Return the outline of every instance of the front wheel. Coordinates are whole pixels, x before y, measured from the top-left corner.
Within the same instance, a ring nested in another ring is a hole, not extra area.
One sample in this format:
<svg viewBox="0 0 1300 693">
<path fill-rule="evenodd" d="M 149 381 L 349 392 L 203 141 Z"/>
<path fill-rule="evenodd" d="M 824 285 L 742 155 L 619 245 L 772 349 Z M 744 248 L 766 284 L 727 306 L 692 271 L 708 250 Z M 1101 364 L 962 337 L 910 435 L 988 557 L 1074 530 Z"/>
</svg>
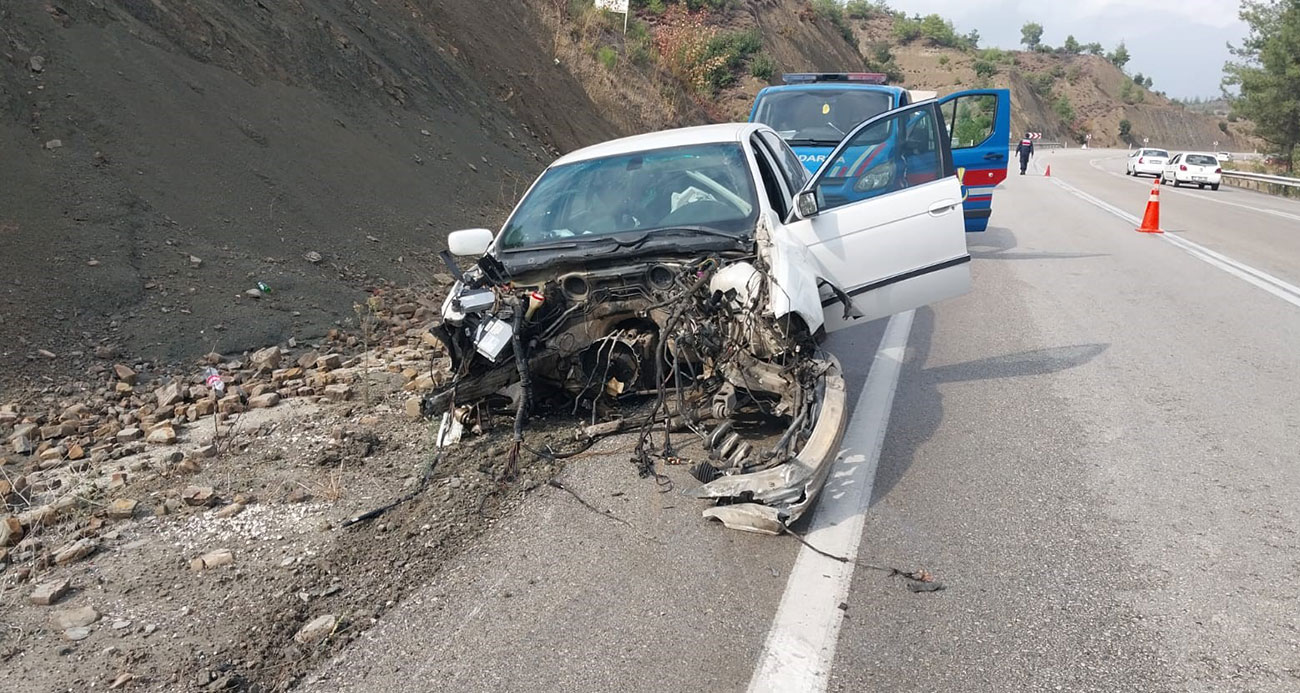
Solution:
<svg viewBox="0 0 1300 693">
<path fill-rule="evenodd" d="M 1199 184 L 1199 189 L 1204 190 L 1206 186 L 1205 184 Z"/>
<path fill-rule="evenodd" d="M 1212 184 L 1211 186 L 1211 190 L 1214 191 L 1218 191 L 1220 186 L 1219 184 Z"/>
<path fill-rule="evenodd" d="M 1181 187 L 1181 184 L 1179 180 L 1175 177 L 1173 180 L 1173 186 L 1177 188 L 1177 187 Z"/>
<path fill-rule="evenodd" d="M 1128 169 L 1126 168 L 1125 176 L 1131 176 L 1133 175 L 1133 171 L 1130 169 Z"/>
</svg>

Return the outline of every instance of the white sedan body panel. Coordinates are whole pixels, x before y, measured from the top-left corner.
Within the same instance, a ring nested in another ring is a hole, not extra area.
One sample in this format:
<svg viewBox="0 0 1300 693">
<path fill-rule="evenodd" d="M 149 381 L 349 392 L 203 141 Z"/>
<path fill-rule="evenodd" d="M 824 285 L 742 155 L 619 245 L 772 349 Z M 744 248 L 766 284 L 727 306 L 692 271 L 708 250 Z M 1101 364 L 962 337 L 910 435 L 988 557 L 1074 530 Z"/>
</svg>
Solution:
<svg viewBox="0 0 1300 693">
<path fill-rule="evenodd" d="M 1163 175 L 1166 181 L 1177 181 L 1182 184 L 1201 185 L 1220 185 L 1222 176 L 1217 156 L 1211 153 L 1198 153 L 1192 152 L 1180 154 L 1172 158 L 1164 168 Z"/>
<path fill-rule="evenodd" d="M 961 203 L 961 185 L 955 177 L 949 177 L 836 209 L 789 225 L 789 233 L 809 250 L 818 265 L 818 274 L 853 299 L 847 317 L 842 303 L 833 293 L 822 292 L 826 332 L 831 332 L 969 292 L 972 283 Z"/>
</svg>

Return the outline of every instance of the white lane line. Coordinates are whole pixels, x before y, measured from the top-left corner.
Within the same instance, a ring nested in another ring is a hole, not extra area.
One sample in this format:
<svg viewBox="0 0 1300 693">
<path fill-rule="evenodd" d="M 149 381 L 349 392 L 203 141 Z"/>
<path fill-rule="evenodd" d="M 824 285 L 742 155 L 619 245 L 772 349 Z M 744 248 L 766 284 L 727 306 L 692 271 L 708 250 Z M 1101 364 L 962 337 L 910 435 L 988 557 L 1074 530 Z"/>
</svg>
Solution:
<svg viewBox="0 0 1300 693">
<path fill-rule="evenodd" d="M 802 547 L 798 555 L 748 689 L 749 693 L 819 693 L 827 688 L 844 613 L 838 606 L 847 599 L 855 564 L 838 562 Z M 837 462 L 815 510 L 806 539 L 820 549 L 839 556 L 856 557 L 861 540 L 865 512 L 870 500 L 904 355 L 915 311 L 904 312 L 890 318 L 842 443 L 847 455 Z"/>
<path fill-rule="evenodd" d="M 1157 235 L 1157 237 L 1178 247 L 1194 257 L 1228 273 L 1300 308 L 1300 288 L 1279 278 L 1240 262 L 1206 247 L 1175 235 L 1166 233 Z M 1123 211 L 1057 178 L 1052 179 L 1060 187 L 1080 198 L 1118 217 L 1135 225 L 1141 224 L 1138 217 Z"/>
<path fill-rule="evenodd" d="M 1194 193 L 1164 186 L 1166 194 L 1171 193 L 1191 198 L 1267 214 L 1292 221 L 1300 222 L 1300 215 L 1293 214 L 1279 210 L 1235 202 L 1205 195 L 1198 195 Z M 1092 159 L 1089 163 L 1095 169 L 1101 172 L 1136 183 L 1146 185 L 1146 180 L 1107 170 L 1097 163 L 1107 159 Z"/>
</svg>

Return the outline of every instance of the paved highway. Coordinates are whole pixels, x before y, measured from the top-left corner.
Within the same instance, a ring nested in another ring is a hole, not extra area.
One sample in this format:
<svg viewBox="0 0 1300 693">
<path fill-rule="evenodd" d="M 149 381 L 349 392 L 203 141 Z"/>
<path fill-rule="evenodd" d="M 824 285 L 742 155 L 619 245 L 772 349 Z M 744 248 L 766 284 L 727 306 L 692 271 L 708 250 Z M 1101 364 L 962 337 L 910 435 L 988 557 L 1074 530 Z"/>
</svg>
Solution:
<svg viewBox="0 0 1300 693">
<path fill-rule="evenodd" d="M 545 488 L 328 665 L 303 681 L 306 690 L 515 691 L 1300 691 L 1300 317 L 1300 204 L 1240 191 L 1162 190 L 1164 237 L 1135 233 L 1151 183 L 1123 176 L 1123 152 L 1043 152 L 1034 166 L 1052 165 L 1052 176 L 1014 176 L 999 190 L 990 231 L 969 237 L 977 286 L 971 295 L 876 324 L 829 345 L 845 362 L 854 409 L 840 469 L 810 524 L 810 541 L 870 564 L 931 571 L 948 589 L 919 595 L 885 573 L 821 558 L 788 537 L 762 537 L 728 531 L 699 519 L 700 504 L 638 479 L 616 440 L 571 463 L 561 479 L 591 503 L 620 517 L 627 526 L 584 508 L 562 491 Z"/>
</svg>

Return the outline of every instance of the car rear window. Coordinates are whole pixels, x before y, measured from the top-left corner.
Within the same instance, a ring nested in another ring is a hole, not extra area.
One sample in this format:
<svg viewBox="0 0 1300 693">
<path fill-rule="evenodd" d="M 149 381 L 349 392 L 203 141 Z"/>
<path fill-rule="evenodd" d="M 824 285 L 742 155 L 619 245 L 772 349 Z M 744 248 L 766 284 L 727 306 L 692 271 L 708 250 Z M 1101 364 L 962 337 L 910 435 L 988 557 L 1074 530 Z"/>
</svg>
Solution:
<svg viewBox="0 0 1300 693">
<path fill-rule="evenodd" d="M 1168 157 L 1169 153 L 1165 150 L 1153 149 L 1145 149 L 1142 154 L 1143 156 L 1162 157 Z"/>
<path fill-rule="evenodd" d="M 1193 154 L 1186 156 L 1186 163 L 1194 165 L 1207 166 L 1217 166 L 1218 162 L 1217 158 L 1212 156 L 1206 155 Z"/>
</svg>

